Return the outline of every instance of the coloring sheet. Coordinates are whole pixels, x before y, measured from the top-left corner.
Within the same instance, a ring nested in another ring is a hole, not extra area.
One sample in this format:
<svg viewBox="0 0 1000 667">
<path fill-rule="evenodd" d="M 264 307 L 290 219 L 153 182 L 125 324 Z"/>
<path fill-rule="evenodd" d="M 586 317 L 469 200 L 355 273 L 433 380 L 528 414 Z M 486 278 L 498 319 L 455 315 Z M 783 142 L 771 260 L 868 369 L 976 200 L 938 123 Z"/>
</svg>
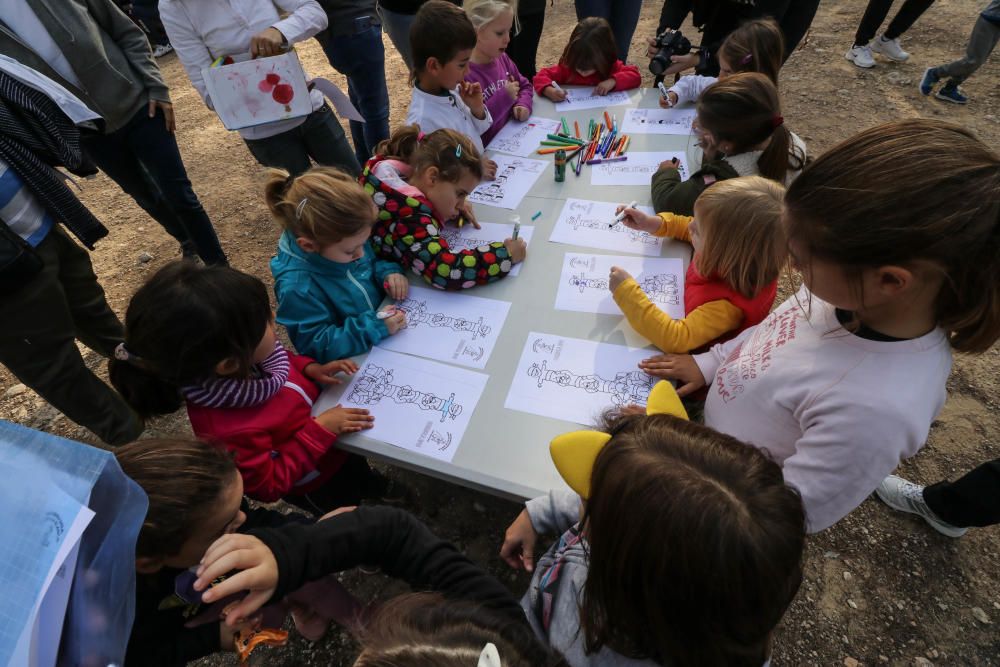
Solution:
<svg viewBox="0 0 1000 667">
<path fill-rule="evenodd" d="M 408 298 L 397 303 L 397 307 L 407 312 L 407 327 L 377 344 L 382 348 L 481 369 L 485 367 L 504 323 L 511 303 L 458 293 L 451 294 L 438 290 L 411 286 Z"/>
<path fill-rule="evenodd" d="M 547 161 L 504 155 L 496 155 L 491 158 L 497 163 L 496 179 L 492 181 L 484 181 L 467 196 L 468 202 L 509 209 L 516 209 L 522 200 L 548 165 Z"/>
<path fill-rule="evenodd" d="M 653 258 L 565 253 L 555 305 L 555 309 L 610 314 L 622 313 L 609 291 L 609 274 L 612 266 L 617 266 L 629 272 L 652 302 L 677 320 L 684 317 L 683 295 L 684 271 L 682 260 L 674 258 Z"/>
<path fill-rule="evenodd" d="M 652 256 L 660 256 L 663 240 L 644 232 L 634 230 L 615 222 L 617 203 L 603 202 L 579 199 L 567 198 L 559 217 L 554 226 L 550 241 L 605 250 L 614 250 Z M 652 215 L 655 211 L 649 206 L 637 206 L 638 209 Z"/>
<path fill-rule="evenodd" d="M 455 454 L 488 379 L 487 375 L 374 347 L 341 396 L 342 406 L 368 409 L 375 418 L 374 428 L 363 432 L 365 436 L 438 459 L 450 462 Z"/>
<path fill-rule="evenodd" d="M 628 160 L 594 165 L 591 168 L 591 185 L 606 185 L 617 186 L 630 185 L 649 186 L 652 177 L 657 171 L 662 162 L 676 157 L 679 161 L 679 169 L 682 181 L 687 180 L 689 174 L 686 162 L 686 154 L 682 151 L 677 152 L 626 152 Z"/>
<path fill-rule="evenodd" d="M 534 332 L 529 332 L 505 404 L 506 408 L 582 424 L 593 424 L 605 409 L 633 404 L 645 405 L 649 393 L 657 380 L 636 368 L 638 363 L 652 354 L 649 349 L 632 349 L 622 346 Z"/>
<path fill-rule="evenodd" d="M 470 249 L 489 244 L 494 241 L 502 241 L 513 236 L 513 224 L 503 224 L 484 222 L 480 222 L 481 229 L 476 229 L 472 224 L 466 224 L 461 227 L 449 225 L 440 230 L 440 236 L 446 239 L 453 250 Z M 518 236 L 530 245 L 534 227 L 522 224 Z M 515 265 L 511 270 L 509 276 L 517 276 L 523 264 L 522 262 Z"/>
<path fill-rule="evenodd" d="M 696 109 L 692 106 L 688 107 L 667 109 L 653 108 L 630 109 L 626 111 L 620 131 L 625 134 L 654 134 L 687 135 L 691 133 L 692 124 L 697 115 Z"/>
<path fill-rule="evenodd" d="M 308 115 L 313 109 L 303 70 L 295 51 L 290 51 L 281 55 L 251 59 L 248 54 L 227 58 L 221 66 L 202 68 L 205 84 L 214 109 L 227 129 L 234 130 L 276 121 Z"/>
<path fill-rule="evenodd" d="M 548 134 L 558 133 L 561 129 L 561 121 L 532 116 L 526 121 L 522 122 L 511 119 L 494 137 L 486 148 L 493 151 L 524 157 L 529 157 L 539 148 L 540 142 L 546 140 Z"/>
<path fill-rule="evenodd" d="M 628 91 L 613 91 L 603 96 L 594 94 L 592 87 L 578 88 L 568 87 L 564 89 L 567 94 L 566 100 L 555 104 L 555 109 L 560 112 L 594 108 L 602 108 L 614 106 L 626 105 L 632 103 Z"/>
</svg>

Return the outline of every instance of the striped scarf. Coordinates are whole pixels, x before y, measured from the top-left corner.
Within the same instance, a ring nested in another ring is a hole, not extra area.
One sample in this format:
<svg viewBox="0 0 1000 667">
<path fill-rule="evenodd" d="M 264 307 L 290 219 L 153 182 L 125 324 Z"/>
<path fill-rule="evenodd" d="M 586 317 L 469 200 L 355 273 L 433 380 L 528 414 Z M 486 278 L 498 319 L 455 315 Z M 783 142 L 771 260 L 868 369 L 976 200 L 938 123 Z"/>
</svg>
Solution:
<svg viewBox="0 0 1000 667">
<path fill-rule="evenodd" d="M 85 157 L 80 146 L 79 130 L 49 97 L 17 80 L 4 72 L 0 72 L 0 156 L 20 178 L 55 220 L 66 226 L 87 248 L 92 249 L 97 240 L 107 235 L 108 231 L 72 193 L 54 167 L 61 165 L 78 174 L 95 173 L 93 166 Z"/>
<path fill-rule="evenodd" d="M 187 401 L 203 407 L 212 408 L 235 408 L 252 407 L 265 403 L 278 393 L 288 380 L 290 365 L 289 355 L 280 342 L 276 341 L 275 348 L 271 354 L 253 368 L 253 377 L 242 379 L 215 376 L 197 385 L 191 385 L 181 389 Z"/>
</svg>

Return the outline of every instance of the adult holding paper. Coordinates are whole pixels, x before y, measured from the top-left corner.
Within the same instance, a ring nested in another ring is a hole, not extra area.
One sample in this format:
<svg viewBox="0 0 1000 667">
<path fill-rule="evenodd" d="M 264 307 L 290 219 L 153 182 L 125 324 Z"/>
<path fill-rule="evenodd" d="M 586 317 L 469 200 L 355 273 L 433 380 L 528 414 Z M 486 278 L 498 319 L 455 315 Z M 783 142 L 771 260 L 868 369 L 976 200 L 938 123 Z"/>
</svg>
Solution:
<svg viewBox="0 0 1000 667">
<path fill-rule="evenodd" d="M 15 0 L 0 3 L 0 52 L 37 71 L 66 88 L 105 119 L 104 131 L 83 138 L 84 148 L 93 161 L 173 237 L 179 242 L 185 256 L 198 256 L 207 264 L 226 264 L 226 259 L 211 223 L 191 185 L 174 136 L 175 118 L 167 87 L 152 56 L 145 34 L 109 0 L 91 0 L 85 3 L 67 3 L 60 0 Z"/>
<path fill-rule="evenodd" d="M 328 26 L 327 15 L 315 0 L 278 0 L 263 2 L 247 0 L 163 0 L 160 5 L 161 18 L 173 45 L 193 84 L 209 107 L 214 109 L 202 72 L 218 58 L 248 54 L 252 57 L 268 57 L 284 53 L 294 44 L 314 36 Z M 284 169 L 295 175 L 306 171 L 313 160 L 319 164 L 339 167 L 356 176 L 360 173 L 360 166 L 335 115 L 319 90 L 312 90 L 309 95 L 313 111 L 306 116 L 270 122 L 238 130 L 259 164 Z"/>
</svg>

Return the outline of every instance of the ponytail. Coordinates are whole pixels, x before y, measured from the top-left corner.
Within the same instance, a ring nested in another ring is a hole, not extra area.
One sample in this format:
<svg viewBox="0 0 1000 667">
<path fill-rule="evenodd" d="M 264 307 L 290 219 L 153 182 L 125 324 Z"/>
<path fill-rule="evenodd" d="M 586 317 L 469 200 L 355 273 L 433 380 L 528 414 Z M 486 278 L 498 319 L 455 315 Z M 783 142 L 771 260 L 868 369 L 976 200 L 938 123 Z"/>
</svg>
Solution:
<svg viewBox="0 0 1000 667">
<path fill-rule="evenodd" d="M 792 146 L 791 133 L 784 124 L 781 116 L 776 116 L 772 122 L 775 124 L 770 141 L 757 162 L 759 173 L 765 177 L 783 184 L 790 165 L 790 153 Z M 801 169 L 800 163 L 796 170 Z"/>
<path fill-rule="evenodd" d="M 375 148 L 375 154 L 382 157 L 392 157 L 408 162 L 424 136 L 418 124 L 400 126 L 393 130 L 389 138 L 381 141 Z"/>
<path fill-rule="evenodd" d="M 336 243 L 370 228 L 375 218 L 375 212 L 370 198 L 356 179 L 342 171 L 333 167 L 316 166 L 294 178 L 283 170 L 270 168 L 264 188 L 264 197 L 270 211 L 284 228 L 296 236 L 310 239 L 324 246 Z"/>
</svg>

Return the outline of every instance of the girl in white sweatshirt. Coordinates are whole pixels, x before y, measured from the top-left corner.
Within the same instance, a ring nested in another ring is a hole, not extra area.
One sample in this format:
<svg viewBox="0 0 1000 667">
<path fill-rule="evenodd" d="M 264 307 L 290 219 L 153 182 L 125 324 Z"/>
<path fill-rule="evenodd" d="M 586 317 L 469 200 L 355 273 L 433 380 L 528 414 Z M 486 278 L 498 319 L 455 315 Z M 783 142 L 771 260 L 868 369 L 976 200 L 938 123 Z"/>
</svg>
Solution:
<svg viewBox="0 0 1000 667">
<path fill-rule="evenodd" d="M 811 533 L 830 527 L 858 506 L 899 463 L 922 448 L 932 422 L 945 401 L 952 350 L 982 353 L 1000 337 L 1000 158 L 964 128 L 946 122 L 912 118 L 871 128 L 835 147 L 805 169 L 786 192 L 784 220 L 793 262 L 802 275 L 804 287 L 755 327 L 701 355 L 658 355 L 639 364 L 649 374 L 679 380 L 681 396 L 711 384 L 704 412 L 707 425 L 767 450 L 783 467 L 786 482 L 801 492 Z"/>
</svg>

